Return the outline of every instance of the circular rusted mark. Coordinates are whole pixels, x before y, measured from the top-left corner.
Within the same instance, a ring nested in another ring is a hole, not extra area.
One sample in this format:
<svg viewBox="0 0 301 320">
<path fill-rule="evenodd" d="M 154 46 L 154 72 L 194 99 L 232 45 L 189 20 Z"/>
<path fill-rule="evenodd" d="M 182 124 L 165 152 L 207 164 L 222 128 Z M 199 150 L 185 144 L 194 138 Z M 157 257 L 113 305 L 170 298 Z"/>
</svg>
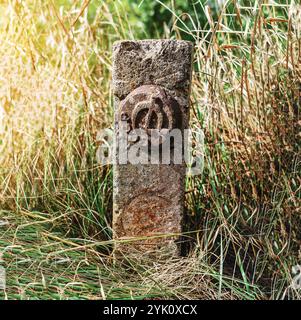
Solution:
<svg viewBox="0 0 301 320">
<path fill-rule="evenodd" d="M 129 204 L 125 207 L 122 219 L 122 223 L 124 231 L 127 236 L 147 236 L 160 233 L 164 233 L 166 226 L 164 223 L 164 218 L 166 215 L 166 208 L 169 204 L 169 201 L 163 197 L 146 193 L 138 196 L 131 200 Z"/>
<path fill-rule="evenodd" d="M 162 130 L 163 129 L 171 130 L 180 126 L 180 108 L 178 103 L 170 94 L 167 90 L 162 87 L 153 85 L 144 85 L 131 92 L 121 103 L 119 111 L 119 121 L 127 121 L 128 127 L 128 131 L 135 129 L 144 129 L 149 134 L 152 129 Z"/>
</svg>

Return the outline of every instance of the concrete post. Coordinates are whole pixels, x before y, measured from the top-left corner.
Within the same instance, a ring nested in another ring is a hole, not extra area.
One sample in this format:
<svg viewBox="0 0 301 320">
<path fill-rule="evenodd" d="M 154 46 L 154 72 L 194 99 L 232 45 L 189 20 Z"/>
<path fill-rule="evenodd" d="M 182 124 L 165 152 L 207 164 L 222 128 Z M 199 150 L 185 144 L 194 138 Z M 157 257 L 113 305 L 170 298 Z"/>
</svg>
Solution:
<svg viewBox="0 0 301 320">
<path fill-rule="evenodd" d="M 193 49 L 192 43 L 186 41 L 166 40 L 144 40 L 142 41 L 121 41 L 114 44 L 113 51 L 113 85 L 115 116 L 115 136 L 117 144 L 114 154 L 114 194 L 113 227 L 116 250 L 125 254 L 133 252 L 158 252 L 159 249 L 178 253 L 177 241 L 182 230 L 182 220 L 184 208 L 184 202 L 185 164 L 176 160 L 172 151 L 171 162 L 167 163 L 162 160 L 163 147 L 166 143 L 166 134 L 174 129 L 183 134 L 184 129 L 188 128 L 189 120 L 189 96 L 190 92 Z M 149 163 L 152 146 L 159 146 L 159 155 L 155 163 Z M 183 142 L 176 140 L 169 142 L 170 149 L 181 150 Z M 162 130 L 160 137 L 156 140 L 150 138 L 150 133 L 156 131 L 152 129 Z M 130 161 L 126 154 L 132 157 L 136 152 L 143 161 Z M 147 139 L 147 148 L 143 150 L 136 147 Z M 146 136 L 137 137 L 137 130 L 144 130 Z"/>
</svg>

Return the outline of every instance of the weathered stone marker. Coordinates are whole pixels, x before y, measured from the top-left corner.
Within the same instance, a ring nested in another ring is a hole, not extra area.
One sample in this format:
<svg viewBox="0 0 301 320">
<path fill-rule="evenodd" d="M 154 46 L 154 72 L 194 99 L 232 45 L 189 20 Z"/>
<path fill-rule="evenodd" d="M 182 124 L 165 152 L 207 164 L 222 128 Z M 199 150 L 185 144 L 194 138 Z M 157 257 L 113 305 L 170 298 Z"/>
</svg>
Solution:
<svg viewBox="0 0 301 320">
<path fill-rule="evenodd" d="M 115 113 L 115 140 L 123 139 L 124 132 L 129 133 L 135 129 L 144 129 L 147 133 L 151 129 L 180 129 L 182 133 L 188 127 L 189 119 L 189 97 L 190 91 L 193 48 L 192 43 L 186 41 L 166 40 L 145 40 L 141 41 L 121 41 L 114 44 L 113 51 L 113 86 Z M 182 220 L 184 208 L 184 198 L 185 166 L 184 162 L 165 164 L 159 162 L 155 164 L 120 162 L 124 152 L 117 145 L 114 155 L 115 160 L 114 169 L 114 193 L 113 226 L 114 237 L 116 241 L 116 250 L 125 253 L 129 253 L 137 250 L 143 252 L 154 251 L 161 248 L 177 252 L 178 250 L 176 243 L 182 230 Z M 127 130 L 122 132 L 121 127 L 125 121 L 127 125 Z M 136 142 L 131 141 L 128 146 Z M 162 140 L 158 140 L 159 145 Z"/>
</svg>

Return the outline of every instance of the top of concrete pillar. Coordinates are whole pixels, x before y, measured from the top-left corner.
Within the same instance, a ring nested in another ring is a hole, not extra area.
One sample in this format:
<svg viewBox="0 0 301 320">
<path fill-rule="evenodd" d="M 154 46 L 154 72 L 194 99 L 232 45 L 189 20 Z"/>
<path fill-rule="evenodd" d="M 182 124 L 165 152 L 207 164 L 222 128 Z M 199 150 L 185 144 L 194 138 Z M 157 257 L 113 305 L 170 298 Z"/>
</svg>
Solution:
<svg viewBox="0 0 301 320">
<path fill-rule="evenodd" d="M 191 42 L 182 40 L 141 40 L 139 41 L 125 40 L 115 42 L 113 46 L 113 87 L 114 93 L 119 99 L 123 98 L 139 86 L 148 84 L 159 85 L 172 90 L 183 90 L 185 95 L 189 92 L 191 73 L 191 65 L 193 50 L 193 45 Z"/>
</svg>

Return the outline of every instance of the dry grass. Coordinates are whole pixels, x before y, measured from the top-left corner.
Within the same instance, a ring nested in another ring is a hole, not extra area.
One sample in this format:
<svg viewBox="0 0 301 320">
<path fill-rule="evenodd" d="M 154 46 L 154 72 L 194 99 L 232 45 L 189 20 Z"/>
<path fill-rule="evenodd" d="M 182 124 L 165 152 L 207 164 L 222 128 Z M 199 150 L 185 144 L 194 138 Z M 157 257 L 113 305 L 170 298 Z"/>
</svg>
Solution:
<svg viewBox="0 0 301 320">
<path fill-rule="evenodd" d="M 301 81 L 300 74 L 301 50 L 300 6 L 292 5 L 276 11 L 273 5 L 263 5 L 250 8 L 235 7 L 236 15 L 231 19 L 226 8 L 211 33 L 210 43 L 206 45 L 206 37 L 197 38 L 197 74 L 194 80 L 193 90 L 195 117 L 195 125 L 204 128 L 206 141 L 205 171 L 201 180 L 197 178 L 193 182 L 195 190 L 190 199 L 192 215 L 197 217 L 196 224 L 206 229 L 202 234 L 202 248 L 207 252 L 214 252 L 223 256 L 223 272 L 244 278 L 246 291 L 249 284 L 260 284 L 261 288 L 269 297 L 280 298 L 284 289 L 291 281 L 291 267 L 297 264 L 300 259 L 301 156 L 300 151 L 300 107 Z M 231 32 L 231 28 L 239 32 Z"/>
<path fill-rule="evenodd" d="M 110 1 L 103 2 L 97 7 L 96 1 L 77 1 L 61 10 L 56 1 L 11 1 L 0 3 L 1 12 L 6 12 L 0 24 L 0 202 L 2 210 L 0 220 L 7 221 L 0 236 L 0 246 L 9 275 L 6 296 L 10 298 L 44 298 L 53 299 L 76 298 L 193 298 L 222 299 L 299 298 L 299 294 L 290 289 L 292 267 L 300 262 L 301 222 L 300 218 L 301 190 L 300 128 L 301 50 L 301 8 L 292 1 L 280 7 L 273 2 L 263 2 L 242 6 L 228 0 L 217 23 L 213 23 L 209 11 L 205 9 L 208 20 L 208 30 L 200 30 L 196 21 L 194 30 L 184 25 L 189 17 L 174 17 L 174 34 L 187 33 L 194 38 L 196 47 L 195 68 L 192 90 L 192 127 L 202 127 L 205 133 L 205 166 L 203 176 L 187 180 L 187 230 L 201 230 L 191 236 L 193 249 L 188 257 L 156 262 L 130 260 L 130 269 L 112 264 L 110 259 L 111 176 L 110 168 L 98 168 L 96 161 L 96 133 L 100 128 L 110 126 L 112 113 L 110 87 L 111 45 L 114 40 L 135 37 L 128 23 L 126 14 Z M 92 14 L 89 10 L 96 7 Z"/>
<path fill-rule="evenodd" d="M 27 212 L 22 212 L 17 216 L 12 212 L 0 212 L 0 245 L 2 249 L 2 255 L 7 271 L 7 289 L 5 293 L 0 292 L 0 297 L 8 299 L 157 299 L 192 299 L 216 299 L 220 298 L 231 299 L 236 299 L 240 297 L 251 298 L 255 297 L 244 292 L 239 281 L 232 279 L 223 279 L 222 283 L 225 288 L 218 290 L 218 275 L 213 267 L 203 263 L 203 253 L 196 251 L 193 256 L 185 258 L 171 258 L 151 262 L 139 257 L 126 260 L 122 263 L 114 263 L 110 255 L 101 253 L 103 248 L 102 242 L 76 238 L 70 238 L 60 232 L 55 223 L 34 213 L 29 216 Z"/>
</svg>

